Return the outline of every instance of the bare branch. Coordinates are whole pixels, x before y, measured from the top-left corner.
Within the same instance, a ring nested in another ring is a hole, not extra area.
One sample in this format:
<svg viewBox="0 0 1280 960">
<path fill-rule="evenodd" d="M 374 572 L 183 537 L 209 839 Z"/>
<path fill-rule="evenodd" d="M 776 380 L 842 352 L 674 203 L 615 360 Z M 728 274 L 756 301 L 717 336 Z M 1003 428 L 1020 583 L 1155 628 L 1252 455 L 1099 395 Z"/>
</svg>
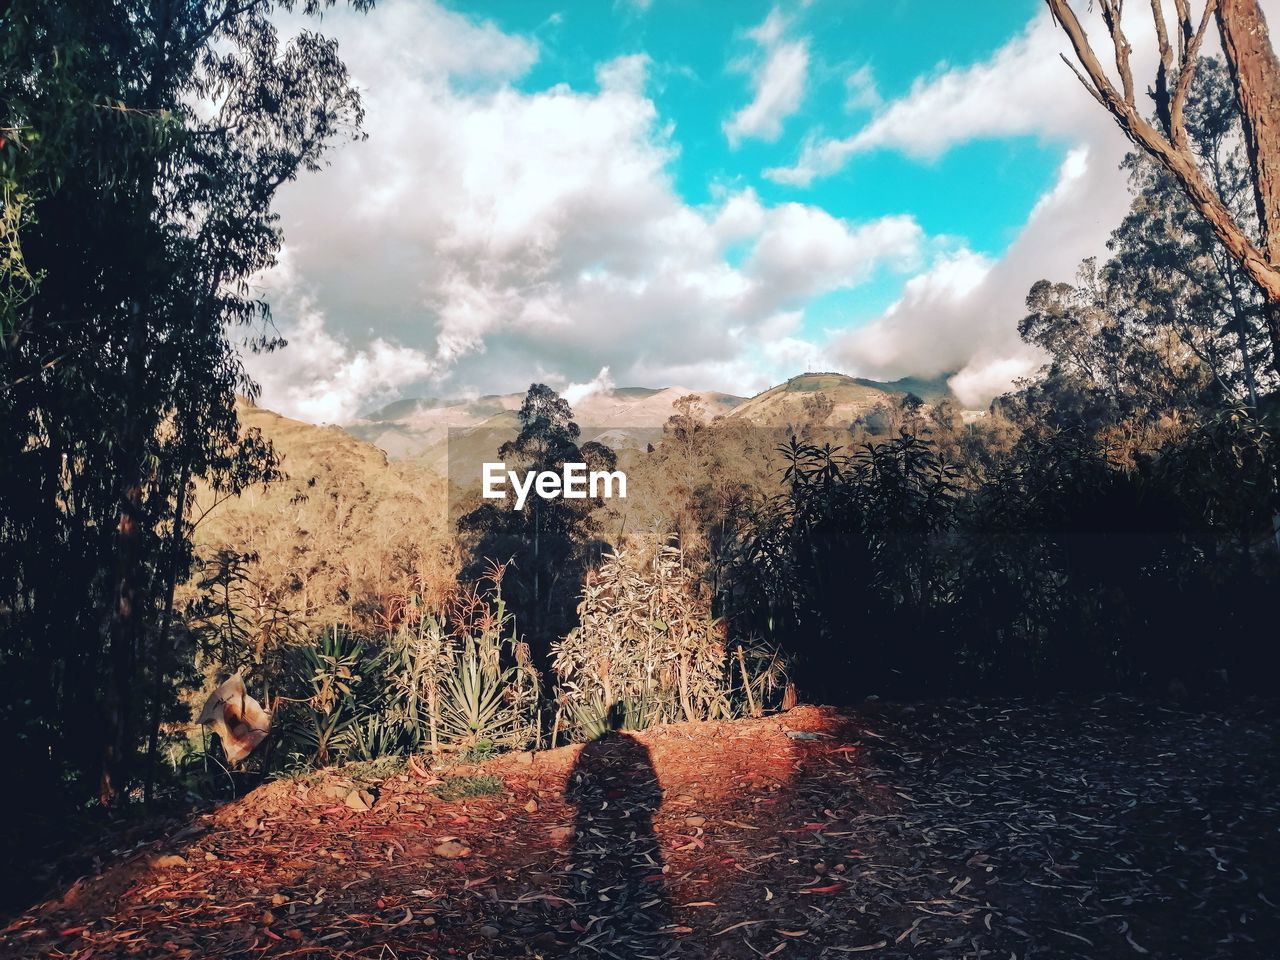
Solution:
<svg viewBox="0 0 1280 960">
<path fill-rule="evenodd" d="M 1170 93 L 1169 82 L 1174 70 L 1174 54 L 1170 43 L 1161 0 L 1151 0 L 1152 13 L 1156 31 L 1159 57 L 1155 88 L 1151 93 L 1156 106 L 1157 114 L 1166 132 L 1171 130 L 1170 105 Z"/>
<path fill-rule="evenodd" d="M 1167 137 L 1139 113 L 1131 96 L 1119 92 L 1108 76 L 1068 0 L 1045 0 L 1053 16 L 1069 38 L 1084 74 L 1075 71 L 1090 92 L 1107 108 L 1129 139 L 1150 155 L 1171 174 L 1229 252 L 1244 269 L 1269 301 L 1280 303 L 1280 267 L 1270 262 L 1210 185 L 1198 165 L 1198 159 L 1186 142 L 1182 112 L 1186 97 L 1181 85 L 1190 85 L 1207 20 L 1218 0 L 1208 0 L 1209 9 L 1196 32 L 1188 29 L 1189 20 L 1183 18 L 1178 84 L 1170 101 L 1171 127 L 1180 131 Z M 1127 40 L 1119 29 L 1120 0 L 1102 0 L 1102 13 L 1109 26 L 1113 43 L 1117 44 L 1117 63 L 1122 65 L 1122 83 L 1128 64 Z M 1189 15 L 1188 0 L 1174 0 L 1180 16 Z M 1175 122 L 1171 114 L 1175 102 L 1179 113 Z"/>
<path fill-rule="evenodd" d="M 1131 107 L 1135 106 L 1135 91 L 1130 63 L 1131 45 L 1124 34 L 1121 22 L 1123 7 L 1123 0 L 1100 0 L 1103 18 L 1111 34 L 1115 55 L 1115 62 L 1122 86 L 1124 99 Z"/>
<path fill-rule="evenodd" d="M 1102 97 L 1090 82 L 1070 60 L 1065 54 L 1060 54 L 1061 59 L 1072 71 L 1084 87 L 1087 93 L 1101 105 L 1105 107 L 1106 104 Z"/>
<path fill-rule="evenodd" d="M 1198 62 L 1199 51 L 1209 24 L 1216 10 L 1217 0 L 1208 0 L 1199 26 L 1193 37 L 1186 43 L 1182 54 L 1176 86 L 1170 108 L 1169 125 L 1169 134 L 1178 149 L 1187 152 L 1191 150 L 1185 124 L 1185 107 Z"/>
<path fill-rule="evenodd" d="M 1082 26 L 1067 0 L 1046 0 L 1053 16 L 1060 24 L 1070 40 L 1080 63 L 1089 77 L 1095 95 L 1116 117 L 1131 112 L 1132 108 L 1112 84 L 1092 47 Z"/>
<path fill-rule="evenodd" d="M 1189 0 L 1173 0 L 1178 20 L 1178 25 L 1181 38 L 1179 45 L 1179 50 L 1185 50 L 1192 36 L 1193 24 Z"/>
</svg>

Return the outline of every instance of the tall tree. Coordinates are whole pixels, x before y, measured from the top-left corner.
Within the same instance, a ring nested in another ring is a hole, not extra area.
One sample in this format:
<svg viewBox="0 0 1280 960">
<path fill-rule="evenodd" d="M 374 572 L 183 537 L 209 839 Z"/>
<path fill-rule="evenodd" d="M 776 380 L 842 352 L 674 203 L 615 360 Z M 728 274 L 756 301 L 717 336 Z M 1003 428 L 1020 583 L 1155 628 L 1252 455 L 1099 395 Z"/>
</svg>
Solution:
<svg viewBox="0 0 1280 960">
<path fill-rule="evenodd" d="M 1099 0 L 1102 17 L 1110 36 L 1119 89 L 1103 66 L 1069 0 L 1045 0 L 1051 12 L 1070 40 L 1083 72 L 1075 71 L 1087 90 L 1109 111 L 1129 138 L 1168 170 L 1221 242 L 1264 295 L 1273 368 L 1280 374 L 1280 66 L 1258 0 L 1207 0 L 1198 19 L 1193 17 L 1191 0 L 1174 0 L 1175 29 L 1171 34 L 1161 0 L 1150 2 L 1160 57 L 1152 91 L 1158 126 L 1148 121 L 1136 102 L 1136 88 L 1131 65 L 1131 46 L 1122 24 L 1123 0 Z M 1188 134 L 1186 108 L 1208 26 L 1216 21 L 1242 115 L 1261 235 L 1259 240 L 1231 209 L 1206 175 Z"/>
<path fill-rule="evenodd" d="M 188 562 L 185 490 L 197 479 L 232 488 L 270 476 L 273 458 L 259 439 L 241 435 L 233 404 L 235 393 L 253 393 L 235 345 L 271 349 L 268 307 L 253 297 L 250 278 L 273 265 L 282 240 L 271 206 L 279 186 L 317 165 L 329 143 L 358 127 L 362 111 L 333 41 L 306 29 L 284 43 L 272 19 L 282 9 L 317 15 L 334 0 L 228 0 L 180 4 L 164 0 L 13 0 L 0 12 L 3 56 L 0 175 L 4 180 L 6 256 L 3 260 L 5 351 L 0 357 L 1 484 L 23 494 L 0 504 L 0 531 L 7 562 L 2 583 L 4 665 L 46 677 L 38 704 L 47 754 L 84 777 L 96 766 L 101 800 L 112 803 L 129 787 L 138 739 L 137 688 L 161 654 L 155 630 L 172 580 Z M 71 745 L 89 730 L 100 733 L 96 759 Z"/>
<path fill-rule="evenodd" d="M 471 566 L 463 571 L 463 578 L 477 578 L 489 562 L 512 563 L 504 579 L 504 596 L 515 615 L 517 629 L 530 642 L 534 655 L 546 666 L 552 642 L 565 635 L 575 622 L 574 607 L 586 569 L 600 551 L 591 512 L 599 499 L 544 498 L 531 491 L 522 511 L 489 500 L 459 519 L 459 530 L 471 537 Z M 579 445 L 580 430 L 569 404 L 546 384 L 532 383 L 517 415 L 519 427 L 516 437 L 502 444 L 497 454 L 515 470 L 534 472 L 560 472 L 566 463 L 585 463 L 588 470 L 613 470 L 617 459 L 611 448 L 594 441 Z"/>
</svg>

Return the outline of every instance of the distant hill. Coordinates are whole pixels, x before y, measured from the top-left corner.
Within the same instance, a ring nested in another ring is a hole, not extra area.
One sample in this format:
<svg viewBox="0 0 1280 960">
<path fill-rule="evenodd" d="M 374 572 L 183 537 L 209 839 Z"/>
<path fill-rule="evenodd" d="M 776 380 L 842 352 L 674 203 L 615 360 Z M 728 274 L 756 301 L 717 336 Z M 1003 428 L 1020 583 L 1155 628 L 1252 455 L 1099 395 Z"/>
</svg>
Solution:
<svg viewBox="0 0 1280 960">
<path fill-rule="evenodd" d="M 864 415 L 878 404 L 910 392 L 932 403 L 949 395 L 945 376 L 933 379 L 907 378 L 890 382 L 882 382 L 835 373 L 820 373 L 807 373 L 794 377 L 747 400 L 736 407 L 730 415 L 763 426 L 778 426 L 798 423 L 804 419 L 803 405 L 806 398 L 820 393 L 832 400 L 833 408 L 827 424 L 844 424 Z"/>
<path fill-rule="evenodd" d="M 419 463 L 389 461 L 386 452 L 337 428 L 292 420 L 240 400 L 236 408 L 243 429 L 257 429 L 273 444 L 286 477 L 264 489 L 254 485 L 240 496 L 223 500 L 199 523 L 194 537 L 198 555 L 209 560 L 221 550 L 257 555 L 253 568 L 254 589 L 273 599 L 260 609 L 281 603 L 309 623 L 358 622 L 371 611 L 350 608 L 351 597 L 388 596 L 432 579 L 449 579 L 446 479 Z M 195 505 L 198 516 L 215 500 L 211 491 L 201 487 Z"/>
<path fill-rule="evenodd" d="M 395 459 L 420 459 L 443 473 L 449 429 L 467 431 L 463 438 L 455 434 L 454 441 L 466 443 L 466 436 L 476 436 L 475 443 L 490 446 L 491 434 L 500 431 L 507 437 L 515 433 L 516 414 L 525 396 L 523 392 L 459 400 L 422 399 L 396 401 L 344 427 L 352 435 L 378 447 Z M 661 388 L 621 387 L 589 394 L 573 404 L 575 421 L 582 427 L 582 441 L 601 439 L 616 448 L 642 447 L 656 436 L 673 411 L 672 404 L 681 397 L 696 392 L 710 416 L 726 414 L 742 403 L 744 398 L 715 391 L 695 391 L 681 386 Z"/>
<path fill-rule="evenodd" d="M 828 424 L 844 424 L 869 411 L 878 403 L 911 392 L 932 403 L 949 395 L 946 374 L 932 379 L 910 377 L 884 382 L 833 373 L 805 373 L 748 399 L 716 391 L 698 391 L 680 386 L 660 388 L 630 386 L 592 393 L 572 404 L 576 421 L 582 429 L 582 441 L 599 440 L 616 449 L 641 448 L 661 436 L 661 427 L 673 413 L 672 404 L 683 395 L 697 394 L 707 415 L 739 417 L 758 425 L 777 426 L 800 422 L 804 397 L 821 392 L 832 400 L 834 408 Z M 495 437 L 510 438 L 516 431 L 516 414 L 524 398 L 523 391 L 464 399 L 428 398 L 397 400 L 344 427 L 350 434 L 386 452 L 393 459 L 414 459 L 443 474 L 447 468 L 449 430 L 454 429 L 455 455 L 461 450 L 470 459 L 489 454 Z"/>
</svg>

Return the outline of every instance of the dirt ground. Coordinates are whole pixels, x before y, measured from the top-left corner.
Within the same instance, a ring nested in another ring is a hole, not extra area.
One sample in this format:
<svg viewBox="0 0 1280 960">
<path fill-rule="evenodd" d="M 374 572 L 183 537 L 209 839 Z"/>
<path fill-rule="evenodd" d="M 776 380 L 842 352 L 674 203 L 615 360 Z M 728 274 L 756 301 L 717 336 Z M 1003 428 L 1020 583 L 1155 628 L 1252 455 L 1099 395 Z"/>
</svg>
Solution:
<svg viewBox="0 0 1280 960">
<path fill-rule="evenodd" d="M 566 957 L 648 958 L 1033 957 L 1271 958 L 1280 956 L 1280 728 L 1274 705 L 1201 713 L 1109 697 L 1087 702 L 899 705 L 870 704 L 855 713 L 805 707 L 767 719 L 670 727 L 448 771 L 447 777 L 500 776 L 499 793 L 444 801 L 437 775 L 407 771 L 378 782 L 329 779 L 272 784 L 189 825 L 19 916 L 0 933 L 0 954 L 7 957 L 305 958 Z"/>
</svg>

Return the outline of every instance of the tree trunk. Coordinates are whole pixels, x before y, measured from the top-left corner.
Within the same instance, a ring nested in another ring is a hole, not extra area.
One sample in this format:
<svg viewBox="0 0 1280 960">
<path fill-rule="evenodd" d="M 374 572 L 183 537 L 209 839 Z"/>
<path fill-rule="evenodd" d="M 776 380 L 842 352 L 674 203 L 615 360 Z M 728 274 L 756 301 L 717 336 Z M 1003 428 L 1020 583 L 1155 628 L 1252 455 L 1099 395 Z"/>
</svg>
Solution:
<svg viewBox="0 0 1280 960">
<path fill-rule="evenodd" d="M 1225 55 L 1234 83 L 1241 112 L 1260 226 L 1263 250 L 1272 268 L 1280 268 L 1280 62 L 1271 43 L 1268 28 L 1258 0 L 1219 0 L 1216 15 Z M 1280 374 L 1280 298 L 1268 294 L 1266 321 L 1272 345 L 1273 367 Z"/>
<path fill-rule="evenodd" d="M 140 304 L 134 303 L 128 338 L 125 365 L 126 395 L 121 414 L 118 493 L 119 503 L 114 543 L 115 564 L 107 623 L 108 651 L 102 739 L 102 765 L 98 797 L 105 806 L 117 803 L 128 779 L 131 720 L 131 685 L 141 618 L 140 561 L 143 517 L 142 438 L 137 407 L 145 365 L 146 322 Z"/>
<path fill-rule="evenodd" d="M 165 587 L 165 604 L 160 627 L 157 633 L 152 665 L 153 673 L 151 712 L 149 726 L 144 796 L 144 802 L 150 805 L 153 799 L 159 732 L 162 720 L 162 703 L 164 688 L 164 669 L 168 662 L 167 654 L 174 607 L 174 599 L 178 575 L 179 545 L 182 541 L 182 527 L 185 511 L 187 488 L 190 478 L 190 466 L 183 465 L 176 497 Z"/>
</svg>

